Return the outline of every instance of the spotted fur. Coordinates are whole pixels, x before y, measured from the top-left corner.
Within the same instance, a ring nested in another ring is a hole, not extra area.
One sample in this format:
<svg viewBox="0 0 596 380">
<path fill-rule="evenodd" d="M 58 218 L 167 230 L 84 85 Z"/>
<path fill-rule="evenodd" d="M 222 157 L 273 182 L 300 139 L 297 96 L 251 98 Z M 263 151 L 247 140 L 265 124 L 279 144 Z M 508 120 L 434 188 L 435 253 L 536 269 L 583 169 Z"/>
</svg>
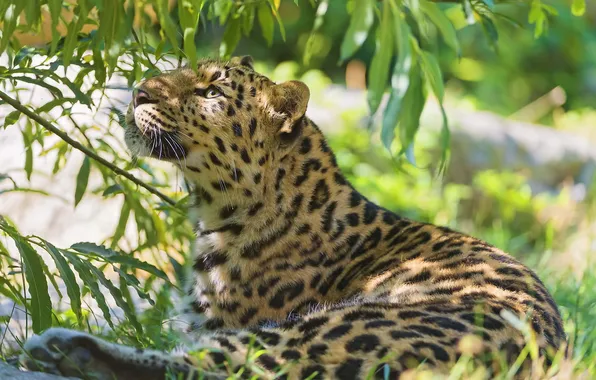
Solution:
<svg viewBox="0 0 596 380">
<path fill-rule="evenodd" d="M 133 371 L 141 371 L 145 379 L 163 378 L 166 369 L 189 374 L 199 368 L 212 376 L 241 371 L 246 375 L 258 368 L 263 378 L 282 373 L 285 378 L 354 378 L 396 376 L 420 364 L 437 372 L 447 372 L 465 351 L 463 340 L 476 336 L 476 360 L 486 363 L 494 374 L 502 370 L 497 362 L 486 358 L 498 351 L 504 354 L 506 364 L 516 360 L 524 345 L 524 334 L 506 318 L 507 313 L 527 322 L 546 362 L 565 340 L 560 314 L 551 296 L 535 273 L 502 251 L 482 241 L 446 228 L 405 219 L 371 202 L 352 187 L 341 172 L 323 134 L 305 114 L 309 97 L 308 87 L 297 81 L 276 84 L 253 70 L 251 58 L 243 57 L 227 62 L 203 59 L 196 69 L 185 68 L 151 78 L 139 86 L 127 116 L 126 142 L 133 153 L 167 160 L 179 166 L 193 187 L 196 239 L 185 310 L 188 322 L 186 333 L 193 341 L 192 347 L 181 354 L 149 353 L 111 344 L 87 335 L 67 330 L 51 330 L 29 342 L 26 348 L 50 368 L 59 368 L 64 356 L 35 355 L 35 351 L 52 351 L 52 340 L 61 346 L 86 348 L 88 362 L 76 362 L 87 369 L 98 367 L 122 379 Z M 200 362 L 188 352 L 205 347 L 217 349 Z M 243 367 L 250 350 L 265 349 L 249 368 Z"/>
</svg>

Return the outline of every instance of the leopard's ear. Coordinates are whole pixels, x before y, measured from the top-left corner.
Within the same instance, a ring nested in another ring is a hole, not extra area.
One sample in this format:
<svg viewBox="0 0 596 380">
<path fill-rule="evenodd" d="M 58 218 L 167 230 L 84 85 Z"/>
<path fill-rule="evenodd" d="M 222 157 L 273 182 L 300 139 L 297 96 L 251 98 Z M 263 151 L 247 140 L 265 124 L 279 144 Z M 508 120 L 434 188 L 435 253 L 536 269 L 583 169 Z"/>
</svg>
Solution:
<svg viewBox="0 0 596 380">
<path fill-rule="evenodd" d="M 242 66 L 252 69 L 250 70 L 254 70 L 253 65 L 254 62 L 252 57 L 249 55 L 244 55 L 246 56 L 233 57 L 230 59 L 230 63 L 237 66 Z"/>
<path fill-rule="evenodd" d="M 278 131 L 281 135 L 286 134 L 291 135 L 297 133 L 294 129 L 301 127 L 300 122 L 305 115 L 310 97 L 310 92 L 308 87 L 303 82 L 292 80 L 271 87 L 271 95 L 269 98 L 269 102 L 276 114 L 282 117 L 282 124 Z"/>
</svg>

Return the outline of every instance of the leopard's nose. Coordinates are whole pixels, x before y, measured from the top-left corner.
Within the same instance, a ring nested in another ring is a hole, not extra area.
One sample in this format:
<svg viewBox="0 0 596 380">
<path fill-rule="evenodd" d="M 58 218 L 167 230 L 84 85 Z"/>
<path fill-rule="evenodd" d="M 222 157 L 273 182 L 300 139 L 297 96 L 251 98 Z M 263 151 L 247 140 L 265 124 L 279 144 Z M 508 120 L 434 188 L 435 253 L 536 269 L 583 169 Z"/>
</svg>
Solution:
<svg viewBox="0 0 596 380">
<path fill-rule="evenodd" d="M 155 103 L 155 100 L 152 99 L 148 92 L 145 91 L 141 89 L 135 89 L 133 96 L 133 104 L 135 108 L 143 104 Z"/>
</svg>

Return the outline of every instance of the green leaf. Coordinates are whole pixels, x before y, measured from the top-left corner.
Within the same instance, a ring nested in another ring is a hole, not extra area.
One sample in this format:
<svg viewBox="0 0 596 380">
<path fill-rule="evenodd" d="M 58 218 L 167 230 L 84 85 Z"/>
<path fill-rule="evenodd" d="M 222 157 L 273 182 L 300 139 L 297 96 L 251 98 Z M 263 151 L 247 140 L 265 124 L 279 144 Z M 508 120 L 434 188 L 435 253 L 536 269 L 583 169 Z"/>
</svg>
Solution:
<svg viewBox="0 0 596 380">
<path fill-rule="evenodd" d="M 19 119 L 21 115 L 21 112 L 18 110 L 16 110 L 11 112 L 6 116 L 4 125 L 3 126 L 5 129 L 9 126 L 15 124 Z"/>
<path fill-rule="evenodd" d="M 498 36 L 498 32 L 496 27 L 493 21 L 490 17 L 483 15 L 481 15 L 483 29 L 492 47 L 496 50 L 497 48 Z"/>
<path fill-rule="evenodd" d="M 204 4 L 203 0 L 197 2 L 185 1 L 178 1 L 178 12 L 181 28 L 183 32 L 184 52 L 188 60 L 191 67 L 196 67 L 197 59 L 197 53 L 195 41 L 195 36 L 198 25 L 201 10 Z"/>
<path fill-rule="evenodd" d="M 258 17 L 259 24 L 261 28 L 263 36 L 267 42 L 268 46 L 272 46 L 274 31 L 274 24 L 272 12 L 270 6 L 265 3 L 261 3 L 259 6 L 257 15 Z"/>
<path fill-rule="evenodd" d="M 77 2 L 77 6 L 75 8 L 75 13 L 73 19 L 68 23 L 66 36 L 64 42 L 62 53 L 63 64 L 65 69 L 69 66 L 70 60 L 74 57 L 73 53 L 78 42 L 78 35 L 85 24 L 88 14 L 88 7 L 87 0 L 82 0 Z"/>
<path fill-rule="evenodd" d="M 109 309 L 102 291 L 98 286 L 97 279 L 92 273 L 93 266 L 88 262 L 80 260 L 77 256 L 65 250 L 60 250 L 69 263 L 72 264 L 75 270 L 79 275 L 85 287 L 87 287 L 90 291 L 91 296 L 95 299 L 106 321 L 110 327 L 114 328 Z"/>
<path fill-rule="evenodd" d="M 226 27 L 221 45 L 219 50 L 220 56 L 224 59 L 229 59 L 237 46 L 239 41 L 241 37 L 241 23 L 239 18 L 232 18 L 228 23 Z"/>
<path fill-rule="evenodd" d="M 76 281 L 74 273 L 61 253 L 57 248 L 47 241 L 43 241 L 45 249 L 51 256 L 56 265 L 61 278 L 63 280 L 67 290 L 67 294 L 70 300 L 70 305 L 75 314 L 80 325 L 82 325 L 83 319 L 81 307 L 81 295 L 79 286 Z"/>
<path fill-rule="evenodd" d="M 379 106 L 386 86 L 389 73 L 389 66 L 394 51 L 393 40 L 393 20 L 391 16 L 392 12 L 388 6 L 382 11 L 382 18 L 379 30 L 377 30 L 376 43 L 376 49 L 367 74 L 369 84 L 367 98 L 371 114 L 375 114 Z"/>
<path fill-rule="evenodd" d="M 106 70 L 104 62 L 99 48 L 94 48 L 92 53 L 93 55 L 93 61 L 95 78 L 98 85 L 103 85 L 106 80 Z"/>
<path fill-rule="evenodd" d="M 104 197 L 109 195 L 122 193 L 123 191 L 123 187 L 119 184 L 114 184 L 105 189 L 103 193 L 102 194 Z"/>
<path fill-rule="evenodd" d="M 470 0 L 462 0 L 462 7 L 464 14 L 466 18 L 466 22 L 470 25 L 473 25 L 475 22 L 473 7 L 472 6 Z"/>
<path fill-rule="evenodd" d="M 81 200 L 87 188 L 90 171 L 90 160 L 86 155 L 77 176 L 75 194 L 74 204 L 75 208 Z"/>
<path fill-rule="evenodd" d="M 242 28 L 243 33 L 245 36 L 249 36 L 251 31 L 253 28 L 255 16 L 256 8 L 252 5 L 247 5 L 246 9 L 242 14 L 243 19 Z"/>
<path fill-rule="evenodd" d="M 122 289 L 122 285 L 132 286 L 135 290 L 138 296 L 143 299 L 147 300 L 152 306 L 155 305 L 155 301 L 140 287 L 140 283 L 136 277 L 132 276 L 116 266 L 112 266 L 115 271 L 121 276 L 120 285 Z"/>
<path fill-rule="evenodd" d="M 53 167 L 52 174 L 56 174 L 61 168 L 64 163 L 66 162 L 66 154 L 69 148 L 69 145 L 65 143 L 61 143 L 61 145 L 57 153 L 55 162 Z"/>
<path fill-rule="evenodd" d="M 348 29 L 344 37 L 340 50 L 340 62 L 344 61 L 355 53 L 365 41 L 368 35 L 368 33 L 374 21 L 374 0 L 358 0 L 355 4 Z"/>
<path fill-rule="evenodd" d="M 461 50 L 454 26 L 444 13 L 438 6 L 438 5 L 427 0 L 422 0 L 420 3 L 420 7 L 430 20 L 435 24 L 446 43 L 455 51 L 458 57 L 461 56 Z"/>
<path fill-rule="evenodd" d="M 444 97 L 444 86 L 442 74 L 436 57 L 427 51 L 421 51 L 420 57 L 425 78 L 429 83 L 435 95 L 440 102 L 442 102 Z"/>
<path fill-rule="evenodd" d="M 422 67 L 426 81 L 429 83 L 436 97 L 437 97 L 441 112 L 442 118 L 442 126 L 440 138 L 442 153 L 439 169 L 439 173 L 443 172 L 446 167 L 449 152 L 450 140 L 450 133 L 447 116 L 443 105 L 444 93 L 444 84 L 441 70 L 435 56 L 426 51 L 421 51 L 421 59 Z"/>
<path fill-rule="evenodd" d="M 29 83 L 37 85 L 45 88 L 50 91 L 52 95 L 59 98 L 63 97 L 62 92 L 56 87 L 40 79 L 36 79 L 22 76 L 17 76 L 19 77 L 15 77 L 11 78 L 11 79 Z"/>
<path fill-rule="evenodd" d="M 315 42 L 318 35 L 318 30 L 322 27 L 324 20 L 325 15 L 329 8 L 329 0 L 321 0 L 319 4 L 318 4 L 312 29 L 306 44 L 303 55 L 303 64 L 308 65 L 313 54 L 314 50 Z"/>
<path fill-rule="evenodd" d="M 58 43 L 60 39 L 60 35 L 57 27 L 60 19 L 60 15 L 62 6 L 62 0 L 48 0 L 48 6 L 51 18 L 51 24 L 52 40 L 49 55 L 51 56 L 55 54 Z"/>
<path fill-rule="evenodd" d="M 111 256 L 118 255 L 118 253 L 112 250 L 101 245 L 98 245 L 94 243 L 88 242 L 80 242 L 72 244 L 70 248 L 75 250 L 79 252 L 89 254 L 89 253 L 100 256 L 100 257 L 107 258 Z"/>
<path fill-rule="evenodd" d="M 168 0 L 156 0 L 157 6 L 157 12 L 160 25 L 162 29 L 172 45 L 174 47 L 178 46 L 177 37 L 176 26 L 170 15 L 169 8 Z"/>
<path fill-rule="evenodd" d="M 25 3 L 25 17 L 29 28 L 38 26 L 40 21 L 41 15 L 41 4 L 39 0 L 26 0 Z"/>
<path fill-rule="evenodd" d="M 130 205 L 128 203 L 125 198 L 121 211 L 118 223 L 112 239 L 111 247 L 114 248 L 116 247 L 119 241 L 124 235 L 125 229 L 130 215 L 131 209 Z"/>
<path fill-rule="evenodd" d="M 28 121 L 27 125 L 28 127 L 24 130 L 21 131 L 23 137 L 23 141 L 25 149 L 25 162 L 24 169 L 28 180 L 30 181 L 33 168 L 33 154 L 32 141 L 33 137 L 31 134 L 31 129 L 30 127 L 31 125 Z"/>
<path fill-rule="evenodd" d="M 278 23 L 278 25 L 280 29 L 280 33 L 282 37 L 282 40 L 285 41 L 286 39 L 285 29 L 281 18 L 278 11 L 279 5 L 279 0 L 269 0 L 270 5 L 274 15 Z"/>
<path fill-rule="evenodd" d="M 58 106 L 62 106 L 64 107 L 64 103 L 69 102 L 73 104 L 77 103 L 75 98 L 67 98 L 61 97 L 53 100 L 44 104 L 44 105 L 36 109 L 35 112 L 38 114 L 48 112 L 54 108 Z M 64 108 L 69 108 L 70 107 L 66 107 Z"/>
<path fill-rule="evenodd" d="M 137 269 L 140 269 L 152 274 L 169 282 L 167 275 L 163 271 L 148 263 L 139 260 L 130 255 L 122 255 L 113 250 L 107 248 L 90 242 L 74 243 L 71 248 L 79 252 L 83 253 L 96 255 L 102 257 L 108 262 L 112 263 L 125 264 Z"/>
<path fill-rule="evenodd" d="M 24 8 L 27 1 L 17 1 L 8 6 L 2 17 L 3 24 L 2 27 L 2 35 L 0 41 L 0 53 L 4 52 L 17 26 L 19 16 Z"/>
<path fill-rule="evenodd" d="M 134 306 L 129 305 L 123 298 L 122 293 L 110 280 L 105 277 L 104 273 L 95 267 L 93 266 L 88 267 L 102 285 L 107 288 L 117 305 L 123 310 L 129 321 L 138 333 L 141 334 L 143 333 L 143 329 L 138 320 L 135 313 Z"/>
<path fill-rule="evenodd" d="M 396 36 L 395 34 L 396 46 L 399 57 L 394 67 L 391 79 L 391 91 L 387 105 L 383 115 L 381 135 L 381 139 L 386 149 L 390 151 L 395 135 L 395 130 L 402 108 L 402 103 L 410 82 L 409 79 L 409 73 L 415 58 L 412 54 L 410 47 L 411 32 L 409 27 L 398 8 L 393 8 L 394 14 Z"/>
<path fill-rule="evenodd" d="M 573 15 L 576 16 L 583 16 L 586 10 L 586 4 L 585 0 L 573 0 L 572 6 L 571 9 Z"/>
<path fill-rule="evenodd" d="M 50 297 L 48 291 L 48 285 L 43 271 L 41 258 L 28 242 L 21 238 L 16 236 L 12 236 L 19 252 L 23 260 L 25 276 L 28 285 L 28 289 L 30 296 L 30 310 L 27 310 L 31 316 L 33 331 L 38 334 L 52 326 L 52 307 Z"/>
<path fill-rule="evenodd" d="M 423 79 L 421 74 L 419 65 L 413 65 L 410 74 L 410 85 L 404 97 L 402 106 L 407 112 L 400 113 L 399 123 L 401 147 L 400 154 L 407 153 L 414 141 L 415 136 L 418 130 L 420 117 L 424 106 L 426 97 L 424 92 Z M 410 157 L 407 157 L 411 163 L 414 163 Z"/>
</svg>

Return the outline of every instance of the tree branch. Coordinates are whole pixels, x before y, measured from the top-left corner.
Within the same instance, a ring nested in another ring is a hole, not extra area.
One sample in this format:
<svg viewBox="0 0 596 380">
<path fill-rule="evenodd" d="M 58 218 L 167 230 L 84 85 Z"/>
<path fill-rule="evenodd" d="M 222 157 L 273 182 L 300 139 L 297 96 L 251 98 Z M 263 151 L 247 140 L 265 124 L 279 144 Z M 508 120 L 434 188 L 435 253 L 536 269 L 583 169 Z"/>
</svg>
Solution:
<svg viewBox="0 0 596 380">
<path fill-rule="evenodd" d="M 174 206 L 177 203 L 172 199 L 153 187 L 138 179 L 131 174 L 120 168 L 114 165 L 77 141 L 71 138 L 64 132 L 39 116 L 31 110 L 23 105 L 18 101 L 12 98 L 0 90 L 0 98 L 15 109 L 22 113 L 59 137 L 74 148 L 80 151 L 97 162 L 103 165 L 118 175 L 122 176 L 131 181 L 137 185 L 142 187 L 151 193 L 157 196 L 170 205 Z"/>
</svg>

